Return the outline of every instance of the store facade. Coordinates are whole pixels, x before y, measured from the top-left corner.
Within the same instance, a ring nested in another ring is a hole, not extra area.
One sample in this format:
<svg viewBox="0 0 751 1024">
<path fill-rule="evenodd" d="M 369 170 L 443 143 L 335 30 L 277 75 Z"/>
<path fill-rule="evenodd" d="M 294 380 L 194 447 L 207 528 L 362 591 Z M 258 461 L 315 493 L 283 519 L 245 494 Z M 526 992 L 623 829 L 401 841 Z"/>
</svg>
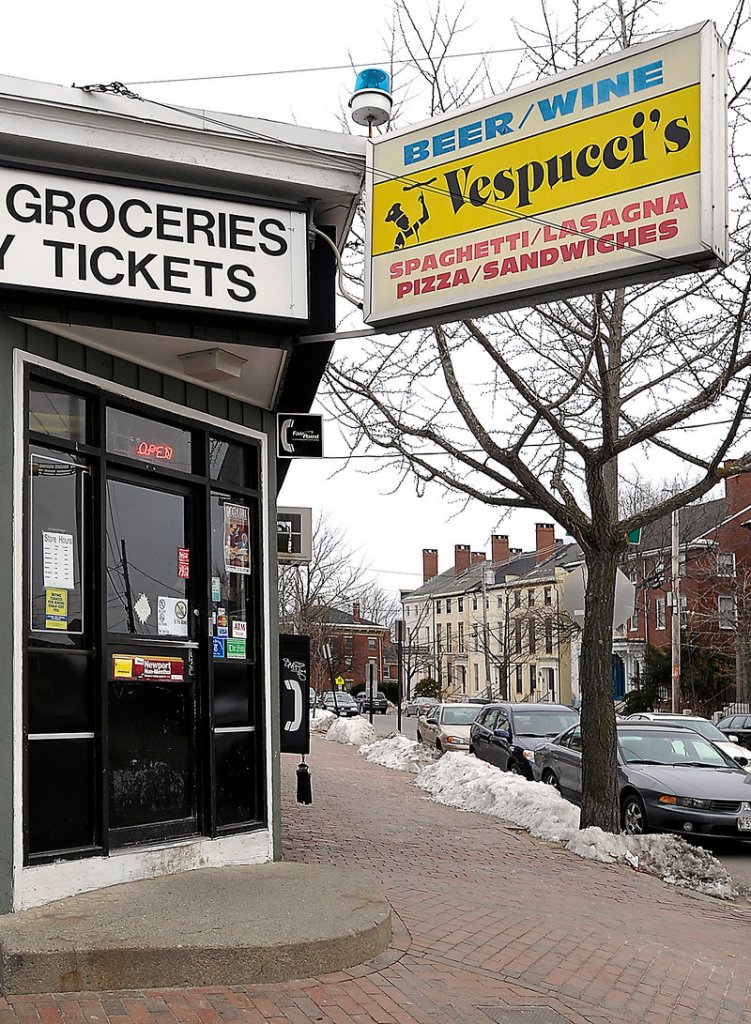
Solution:
<svg viewBox="0 0 751 1024">
<path fill-rule="evenodd" d="M 363 177 L 361 140 L 241 118 L 213 132 L 205 112 L 176 114 L 129 98 L 0 79 L 0 562 L 4 592 L 0 608 L 0 648 L 5 654 L 0 693 L 0 911 L 8 912 L 121 881 L 202 866 L 264 862 L 279 855 L 278 635 L 276 609 L 276 495 L 279 483 L 275 447 L 276 412 L 307 412 L 330 350 L 329 343 L 299 344 L 300 337 L 333 330 L 334 261 L 328 244 L 315 243 L 310 227 L 343 244 Z"/>
</svg>

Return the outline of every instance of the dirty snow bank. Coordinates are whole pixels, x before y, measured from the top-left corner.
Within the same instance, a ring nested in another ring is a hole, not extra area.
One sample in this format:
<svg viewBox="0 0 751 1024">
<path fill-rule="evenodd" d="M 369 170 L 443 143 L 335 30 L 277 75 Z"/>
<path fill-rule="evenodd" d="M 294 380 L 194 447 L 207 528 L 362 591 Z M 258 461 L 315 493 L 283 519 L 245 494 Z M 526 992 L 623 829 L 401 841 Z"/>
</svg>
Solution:
<svg viewBox="0 0 751 1024">
<path fill-rule="evenodd" d="M 417 743 L 398 733 L 393 733 L 388 737 L 360 747 L 359 753 L 370 761 L 395 770 L 416 773 L 422 768 L 435 762 L 440 755 L 438 751 L 421 743 Z"/>
<path fill-rule="evenodd" d="M 310 723 L 311 732 L 315 734 L 326 734 L 336 718 L 335 713 L 320 709 L 316 709 Z"/>
<path fill-rule="evenodd" d="M 372 725 L 364 718 L 359 716 L 351 718 L 338 718 L 330 727 L 326 733 L 326 739 L 335 742 L 359 746 L 374 742 L 376 738 L 376 732 Z"/>
<path fill-rule="evenodd" d="M 579 809 L 561 796 L 553 787 L 524 780 L 464 754 L 447 753 L 436 763 L 421 770 L 414 783 L 428 792 L 434 801 L 469 811 L 477 811 L 499 817 L 525 828 L 533 835 L 547 840 L 565 842 L 568 850 L 582 857 L 607 863 L 618 862 L 628 864 L 636 869 L 659 877 L 668 884 L 724 899 L 735 899 L 739 891 L 721 864 L 705 850 L 692 846 L 679 837 L 668 835 L 626 836 L 606 833 L 597 828 L 579 829 Z"/>
</svg>

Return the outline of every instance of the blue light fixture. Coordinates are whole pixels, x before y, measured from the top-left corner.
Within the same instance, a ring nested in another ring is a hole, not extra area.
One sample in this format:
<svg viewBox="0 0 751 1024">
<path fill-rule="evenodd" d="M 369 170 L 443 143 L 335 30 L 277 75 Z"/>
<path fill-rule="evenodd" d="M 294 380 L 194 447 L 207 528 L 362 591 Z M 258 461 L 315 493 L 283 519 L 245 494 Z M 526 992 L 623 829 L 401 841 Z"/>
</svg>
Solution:
<svg viewBox="0 0 751 1024">
<path fill-rule="evenodd" d="M 349 104 L 352 111 L 352 118 L 355 123 L 368 126 L 371 132 L 373 127 L 386 124 L 390 119 L 393 100 L 390 91 L 390 81 L 388 73 L 381 69 L 375 68 L 366 68 L 357 74 L 355 85 L 355 90 Z"/>
</svg>

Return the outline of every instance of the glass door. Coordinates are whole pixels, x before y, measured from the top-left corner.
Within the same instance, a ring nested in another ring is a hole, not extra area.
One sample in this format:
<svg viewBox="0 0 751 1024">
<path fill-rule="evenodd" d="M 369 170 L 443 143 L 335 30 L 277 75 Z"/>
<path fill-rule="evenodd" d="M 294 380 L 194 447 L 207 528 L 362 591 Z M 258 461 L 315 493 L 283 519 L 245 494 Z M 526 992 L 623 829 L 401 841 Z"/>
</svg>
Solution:
<svg viewBox="0 0 751 1024">
<path fill-rule="evenodd" d="M 196 656 L 201 587 L 193 543 L 196 533 L 193 521 L 193 495 L 188 487 L 144 478 L 136 474 L 110 475 L 105 485 L 106 559 L 107 703 L 109 750 L 109 834 L 111 847 L 197 834 L 198 826 L 196 771 L 196 733 L 199 660 Z"/>
</svg>

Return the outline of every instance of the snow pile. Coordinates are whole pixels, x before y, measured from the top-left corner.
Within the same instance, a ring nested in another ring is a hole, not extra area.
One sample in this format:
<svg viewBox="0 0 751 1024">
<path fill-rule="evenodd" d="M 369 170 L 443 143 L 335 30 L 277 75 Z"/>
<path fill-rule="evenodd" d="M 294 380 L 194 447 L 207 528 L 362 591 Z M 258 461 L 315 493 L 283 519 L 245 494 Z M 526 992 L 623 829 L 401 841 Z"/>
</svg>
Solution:
<svg viewBox="0 0 751 1024">
<path fill-rule="evenodd" d="M 449 752 L 433 765 L 422 770 L 415 781 L 420 788 L 427 790 L 435 801 L 462 809 L 494 815 L 526 828 L 532 835 L 554 841 L 568 841 L 578 829 L 579 809 L 565 800 L 552 786 L 532 784 L 520 776 L 502 772 L 494 766 L 462 753 Z"/>
<path fill-rule="evenodd" d="M 336 715 L 332 712 L 321 709 L 316 709 L 310 724 L 311 733 L 318 734 L 326 734 L 336 718 Z"/>
<path fill-rule="evenodd" d="M 561 796 L 553 787 L 524 780 L 464 754 L 448 753 L 434 764 L 421 770 L 414 782 L 428 792 L 434 801 L 469 811 L 477 811 L 499 817 L 525 828 L 533 835 L 547 840 L 566 842 L 568 850 L 584 858 L 609 863 L 617 862 L 630 864 L 633 868 L 659 877 L 669 884 L 724 899 L 736 899 L 738 891 L 732 880 L 720 863 L 706 851 L 691 845 L 675 835 L 624 836 L 606 833 L 597 828 L 579 829 L 579 809 Z"/>
<path fill-rule="evenodd" d="M 374 742 L 376 738 L 376 732 L 373 726 L 365 719 L 360 716 L 350 718 L 339 718 L 331 725 L 326 734 L 326 739 L 335 742 L 359 746 Z"/>
<path fill-rule="evenodd" d="M 426 766 L 434 763 L 440 755 L 438 751 L 421 743 L 417 743 L 398 733 L 394 733 L 384 739 L 360 747 L 359 753 L 368 760 L 394 770 L 416 773 Z"/>
<path fill-rule="evenodd" d="M 738 889 L 724 867 L 707 851 L 686 842 L 678 835 L 653 835 L 633 836 L 608 834 L 597 828 L 588 828 L 576 833 L 568 843 L 567 848 L 580 856 L 605 862 L 618 861 L 628 863 L 636 869 L 659 877 L 669 884 L 719 898 L 732 900 L 738 897 Z"/>
</svg>

